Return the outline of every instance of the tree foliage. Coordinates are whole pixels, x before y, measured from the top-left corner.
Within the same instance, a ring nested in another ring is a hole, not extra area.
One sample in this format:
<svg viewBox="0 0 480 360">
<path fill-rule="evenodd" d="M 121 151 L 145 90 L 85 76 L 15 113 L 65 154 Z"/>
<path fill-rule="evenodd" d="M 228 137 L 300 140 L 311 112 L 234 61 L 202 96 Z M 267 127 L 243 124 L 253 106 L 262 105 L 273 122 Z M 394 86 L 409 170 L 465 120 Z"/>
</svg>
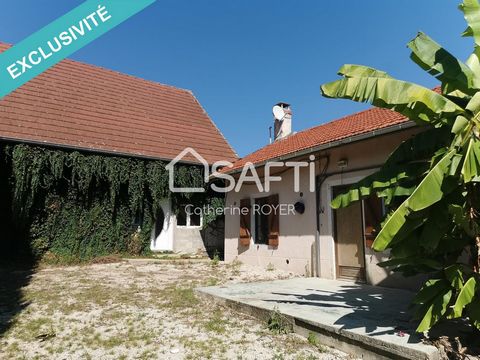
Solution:
<svg viewBox="0 0 480 360">
<path fill-rule="evenodd" d="M 24 247 L 28 247 L 34 256 L 42 256 L 47 250 L 70 263 L 113 253 L 139 253 L 148 251 L 152 226 L 161 200 L 167 198 L 171 198 L 175 211 L 183 203 L 194 203 L 200 205 L 207 201 L 206 197 L 192 194 L 171 194 L 168 185 L 169 177 L 164 162 L 114 156 L 91 154 L 22 144 L 2 146 L 3 156 L 6 160 L 5 168 L 10 179 L 13 224 L 18 228 L 14 235 L 25 234 L 23 239 L 10 239 L 15 242 L 23 242 Z M 205 187 L 202 167 L 182 165 L 177 165 L 175 173 L 175 182 L 178 187 Z"/>
<path fill-rule="evenodd" d="M 425 34 L 420 33 L 408 43 L 412 60 L 423 69 L 440 81 L 442 87 L 433 90 L 408 82 L 395 79 L 383 71 L 360 65 L 344 65 L 339 72 L 341 79 L 322 85 L 321 90 L 324 97 L 341 98 L 370 103 L 375 106 L 396 111 L 423 127 L 424 131 L 403 143 L 393 152 L 380 170 L 362 180 L 332 201 L 332 208 L 344 207 L 374 194 L 384 199 L 389 211 L 372 246 L 377 251 L 390 250 L 390 259 L 379 265 L 407 275 L 428 274 L 429 278 L 415 298 L 419 323 L 417 331 L 426 331 L 442 319 L 468 317 L 474 327 L 480 329 L 480 93 L 480 6 L 477 0 L 465 0 L 460 6 L 468 25 L 463 35 L 474 37 L 474 51 L 466 62 L 460 61 Z"/>
</svg>

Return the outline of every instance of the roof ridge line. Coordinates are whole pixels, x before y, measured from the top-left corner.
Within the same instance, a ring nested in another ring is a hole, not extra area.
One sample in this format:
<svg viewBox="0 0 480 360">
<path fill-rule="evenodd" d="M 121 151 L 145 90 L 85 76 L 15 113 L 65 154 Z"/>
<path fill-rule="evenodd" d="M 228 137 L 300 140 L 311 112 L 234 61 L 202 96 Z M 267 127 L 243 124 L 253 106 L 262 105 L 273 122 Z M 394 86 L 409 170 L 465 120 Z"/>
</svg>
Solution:
<svg viewBox="0 0 480 360">
<path fill-rule="evenodd" d="M 163 83 L 153 80 L 146 79 L 139 76 L 126 73 L 116 70 L 100 65 L 90 63 L 79 60 L 75 60 L 68 57 L 60 61 L 72 62 L 97 69 L 110 72 L 119 75 L 128 77 L 145 82 L 182 91 L 191 93 L 192 91 L 189 89 Z M 9 46 L 9 48 L 13 47 L 16 44 L 11 44 L 4 42 L 0 40 L 0 46 L 3 45 Z M 57 64 L 53 65 L 54 66 Z"/>
</svg>

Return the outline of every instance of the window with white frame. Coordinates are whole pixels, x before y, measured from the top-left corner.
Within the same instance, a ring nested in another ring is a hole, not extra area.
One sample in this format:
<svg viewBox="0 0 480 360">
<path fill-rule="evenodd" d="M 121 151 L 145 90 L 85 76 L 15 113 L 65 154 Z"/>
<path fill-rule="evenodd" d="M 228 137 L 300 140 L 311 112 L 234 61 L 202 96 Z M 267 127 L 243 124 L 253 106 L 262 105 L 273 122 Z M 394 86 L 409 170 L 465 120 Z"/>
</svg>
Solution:
<svg viewBox="0 0 480 360">
<path fill-rule="evenodd" d="M 176 216 L 177 222 L 177 227 L 201 227 L 203 224 L 203 216 L 195 210 L 195 207 L 191 205 L 184 205 L 180 206 L 179 210 Z"/>
</svg>

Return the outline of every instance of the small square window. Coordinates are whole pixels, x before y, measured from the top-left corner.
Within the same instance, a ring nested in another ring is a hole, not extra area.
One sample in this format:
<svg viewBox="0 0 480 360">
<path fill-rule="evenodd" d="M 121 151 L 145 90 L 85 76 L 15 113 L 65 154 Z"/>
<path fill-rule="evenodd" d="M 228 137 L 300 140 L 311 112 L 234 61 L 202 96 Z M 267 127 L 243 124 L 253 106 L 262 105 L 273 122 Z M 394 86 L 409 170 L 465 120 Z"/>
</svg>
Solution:
<svg viewBox="0 0 480 360">
<path fill-rule="evenodd" d="M 176 216 L 177 220 L 177 226 L 186 227 L 198 227 L 202 226 L 202 215 L 194 212 L 195 207 L 191 205 L 181 205 Z"/>
<path fill-rule="evenodd" d="M 177 225 L 180 226 L 187 226 L 187 215 L 184 207 L 182 206 L 179 211 L 177 215 Z"/>
<path fill-rule="evenodd" d="M 201 218 L 200 214 L 196 214 L 192 213 L 191 215 L 190 213 L 190 226 L 201 226 Z"/>
</svg>

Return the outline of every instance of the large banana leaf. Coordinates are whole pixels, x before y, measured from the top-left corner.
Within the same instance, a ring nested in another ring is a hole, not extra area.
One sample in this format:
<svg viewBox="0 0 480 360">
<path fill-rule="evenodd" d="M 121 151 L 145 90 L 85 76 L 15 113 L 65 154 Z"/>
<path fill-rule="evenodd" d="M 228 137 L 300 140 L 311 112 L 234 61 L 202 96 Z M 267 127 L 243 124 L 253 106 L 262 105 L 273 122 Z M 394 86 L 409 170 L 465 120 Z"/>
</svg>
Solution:
<svg viewBox="0 0 480 360">
<path fill-rule="evenodd" d="M 459 9 L 464 13 L 464 17 L 468 25 L 467 29 L 465 31 L 462 35 L 465 36 L 473 36 L 475 45 L 473 52 L 466 62 L 466 64 L 473 72 L 478 77 L 480 77 L 480 5 L 477 0 L 464 0 L 462 4 L 459 5 Z"/>
<path fill-rule="evenodd" d="M 430 302 L 434 299 L 436 295 L 445 291 L 449 288 L 449 284 L 443 279 L 430 279 L 424 284 L 420 290 L 416 295 L 412 301 L 413 304 L 426 304 Z"/>
<path fill-rule="evenodd" d="M 480 46 L 475 46 L 473 52 L 469 57 L 466 62 L 466 65 L 472 70 L 474 74 L 478 74 L 475 76 L 480 76 Z"/>
<path fill-rule="evenodd" d="M 420 177 L 428 168 L 428 163 L 422 164 L 408 164 L 405 166 L 384 168 L 365 178 L 351 187 L 346 193 L 339 194 L 331 203 L 332 208 L 336 209 L 350 205 L 353 202 L 358 201 L 371 195 L 374 193 L 381 197 L 388 197 L 391 195 L 401 196 L 402 195 L 411 193 L 410 188 L 405 188 L 400 185 L 402 181 L 414 180 Z M 393 194 L 386 191 L 386 188 L 391 189 Z"/>
<path fill-rule="evenodd" d="M 411 187 L 406 187 L 399 185 L 406 181 L 414 179 L 421 175 L 427 170 L 426 163 L 422 163 L 422 159 L 429 159 L 435 150 L 447 144 L 450 138 L 450 132 L 445 128 L 432 128 L 418 134 L 404 142 L 390 154 L 382 168 L 378 171 L 350 187 L 346 193 L 339 194 L 332 202 L 331 205 L 334 209 L 347 206 L 353 202 L 369 196 L 375 192 L 381 197 L 386 197 L 388 202 L 390 201 L 392 196 L 403 196 L 412 194 Z"/>
<path fill-rule="evenodd" d="M 464 161 L 461 172 L 465 183 L 472 182 L 480 182 L 480 141 L 476 140 L 475 138 L 471 138 L 466 152 Z"/>
<path fill-rule="evenodd" d="M 422 32 L 408 44 L 412 52 L 411 57 L 418 65 L 442 82 L 441 93 L 410 83 L 394 79 L 383 71 L 360 65 L 345 65 L 340 70 L 341 79 L 321 86 L 324 97 L 351 99 L 358 102 L 368 102 L 375 106 L 393 110 L 428 128 L 435 128 L 428 136 L 434 139 L 438 136 L 434 130 L 445 130 L 445 138 L 430 147 L 427 139 L 417 134 L 414 139 L 425 148 L 413 146 L 413 142 L 407 142 L 394 152 L 378 172 L 353 186 L 349 191 L 333 200 L 333 207 L 345 206 L 374 192 L 388 201 L 395 199 L 388 206 L 389 214 L 383 222 L 373 245 L 373 250 L 380 251 L 390 248 L 390 259 L 380 264 L 407 275 L 424 274 L 433 275 L 433 280 L 428 281 L 415 299 L 420 321 L 417 331 L 427 331 L 442 318 L 468 317 L 472 325 L 480 329 L 480 277 L 475 262 L 476 252 L 472 253 L 473 263 L 459 263 L 466 248 L 476 249 L 475 242 L 480 233 L 480 223 L 475 215 L 479 213 L 478 196 L 480 177 L 480 0 L 464 0 L 460 7 L 469 26 L 463 36 L 472 36 L 475 44 L 473 53 L 464 64 Z"/>
<path fill-rule="evenodd" d="M 449 93 L 455 90 L 459 90 L 466 94 L 473 95 L 479 87 L 478 80 L 470 68 L 447 51 L 425 34 L 421 32 L 406 45 L 412 50 L 411 58 L 415 62 L 422 68 L 438 79 L 442 82 L 442 86 L 445 92 Z"/>
<path fill-rule="evenodd" d="M 478 286 L 475 278 L 471 277 L 463 286 L 458 296 L 453 309 L 453 316 L 458 317 L 462 316 L 462 314 L 464 307 L 471 303 L 473 299 Z"/>
<path fill-rule="evenodd" d="M 473 325 L 479 330 L 480 330 L 480 298 L 476 297 L 471 303 L 468 307 L 468 315 Z"/>
<path fill-rule="evenodd" d="M 480 92 L 477 92 L 470 100 L 466 106 L 466 109 L 470 111 L 472 114 L 476 115 L 480 110 Z"/>
<path fill-rule="evenodd" d="M 340 69 L 337 74 L 346 77 L 370 77 L 389 78 L 393 78 L 385 72 L 371 67 L 360 65 L 348 64 L 344 64 Z"/>
<path fill-rule="evenodd" d="M 452 296 L 452 292 L 453 291 L 449 290 L 445 292 L 440 294 L 435 297 L 433 301 L 428 307 L 428 309 L 425 314 L 416 331 L 419 332 L 423 332 L 429 330 L 433 325 L 437 323 L 446 312 L 447 308 Z"/>
<path fill-rule="evenodd" d="M 450 227 L 451 223 L 450 215 L 448 209 L 442 201 L 438 202 L 438 203 L 431 207 L 420 237 L 421 241 L 419 245 L 423 248 L 427 250 L 433 251 L 437 246 L 441 239 L 447 232 Z"/>
<path fill-rule="evenodd" d="M 480 5 L 477 0 L 464 0 L 462 4 L 459 5 L 459 8 L 464 14 L 465 19 L 468 25 L 467 29 L 465 31 L 462 35 L 465 36 L 473 36 L 476 46 L 480 46 Z"/>
<path fill-rule="evenodd" d="M 444 269 L 444 273 L 446 278 L 450 283 L 452 287 L 453 288 L 457 290 L 461 290 L 464 284 L 463 268 L 462 265 L 458 264 L 454 264 Z"/>
<path fill-rule="evenodd" d="M 434 124 L 441 123 L 447 118 L 464 113 L 463 109 L 445 97 L 427 88 L 411 83 L 387 77 L 364 76 L 344 77 L 343 79 L 328 83 L 321 86 L 322 95 L 326 97 L 350 99 L 359 102 L 368 102 L 378 107 L 390 109 L 400 113 L 412 120 L 420 124 Z M 355 73 L 355 65 L 348 65 L 349 74 Z M 359 72 L 365 71 L 365 67 L 360 67 Z M 371 67 L 369 71 L 372 72 Z"/>
<path fill-rule="evenodd" d="M 407 215 L 413 212 L 423 210 L 441 200 L 444 194 L 442 190 L 443 181 L 449 170 L 451 160 L 455 154 L 455 150 L 451 150 L 434 166 L 420 183 L 410 197 L 405 200 L 387 220 L 378 234 L 374 242 L 373 248 L 378 251 L 384 251 L 390 243 L 405 224 Z"/>
</svg>

